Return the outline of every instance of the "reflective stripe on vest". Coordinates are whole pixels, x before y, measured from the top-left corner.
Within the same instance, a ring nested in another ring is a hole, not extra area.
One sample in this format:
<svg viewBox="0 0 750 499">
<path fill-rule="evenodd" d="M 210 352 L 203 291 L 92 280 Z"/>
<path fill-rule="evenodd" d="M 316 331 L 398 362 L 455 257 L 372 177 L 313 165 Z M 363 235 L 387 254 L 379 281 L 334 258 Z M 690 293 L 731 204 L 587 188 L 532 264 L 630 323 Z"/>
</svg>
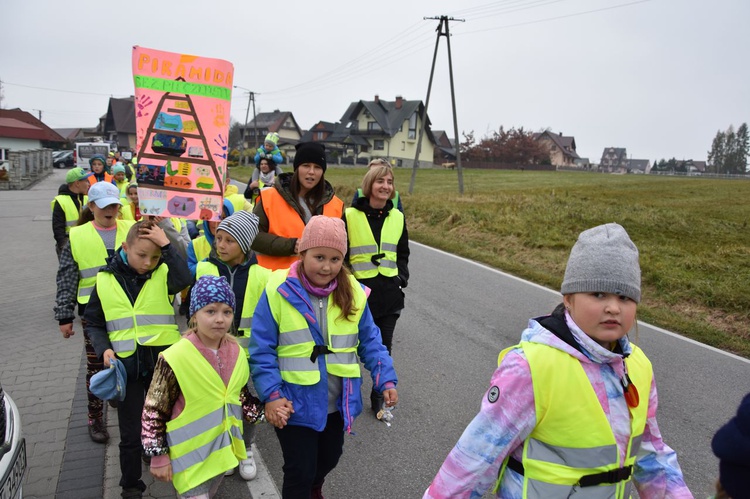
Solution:
<svg viewBox="0 0 750 499">
<path fill-rule="evenodd" d="M 167 285 L 168 266 L 161 264 L 155 269 L 138 294 L 132 305 L 125 291 L 112 273 L 104 271 L 96 275 L 96 284 L 105 316 L 106 327 L 112 348 L 117 355 L 123 358 L 131 356 L 138 345 L 159 346 L 174 344 L 181 337 L 176 323 L 173 308 L 168 298 Z"/>
<path fill-rule="evenodd" d="M 94 287 L 99 269 L 106 264 L 108 253 L 103 241 L 92 222 L 80 226 L 72 227 L 70 233 L 70 245 L 72 257 L 76 261 L 79 271 L 78 294 L 78 303 L 87 304 Z M 119 248 L 122 243 L 126 239 L 128 231 L 135 221 L 117 220 L 117 225 L 115 243 L 115 249 Z"/>
<path fill-rule="evenodd" d="M 287 238 L 301 238 L 305 225 L 300 215 L 283 197 L 275 187 L 262 190 L 260 196 L 269 226 L 268 233 Z M 295 255 L 287 256 L 268 256 L 255 252 L 260 266 L 273 270 L 288 268 L 300 257 Z M 328 217 L 341 218 L 343 213 L 343 202 L 334 195 L 331 200 L 323 206 L 323 215 Z"/>
<path fill-rule="evenodd" d="M 320 382 L 319 355 L 313 363 L 310 359 L 316 344 L 306 317 L 292 306 L 277 289 L 283 284 L 289 274 L 287 270 L 274 272 L 271 276 L 265 290 L 273 316 L 279 318 L 277 326 L 279 331 L 277 351 L 280 372 L 283 380 L 287 382 L 302 385 L 313 385 Z M 359 341 L 359 321 L 366 305 L 366 296 L 360 285 L 353 276 L 349 276 L 350 284 L 353 288 L 355 313 L 347 319 L 340 319 L 341 310 L 329 296 L 325 319 L 327 324 L 328 344 L 329 353 L 324 355 L 326 363 L 326 371 L 330 374 L 342 377 L 361 377 L 359 362 L 356 352 Z"/>
<path fill-rule="evenodd" d="M 236 466 L 240 460 L 246 458 L 246 451 L 242 436 L 242 407 L 240 401 L 240 392 L 249 379 L 249 368 L 244 356 L 239 350 L 233 370 L 227 386 L 211 365 L 188 339 L 183 339 L 163 352 L 163 356 L 173 371 L 185 400 L 185 406 L 179 416 L 167 422 L 167 439 L 173 474 L 173 485 L 181 494 Z"/>
<path fill-rule="evenodd" d="M 378 247 L 374 237 L 365 213 L 355 208 L 347 208 L 345 212 L 349 242 L 349 258 L 354 275 L 358 279 L 373 278 L 379 273 L 387 277 L 393 277 L 398 275 L 397 258 L 397 246 L 403 232 L 404 222 L 404 215 L 397 210 L 391 209 L 383 223 L 380 239 L 380 247 Z M 372 262 L 372 257 L 382 252 L 385 256 L 379 260 L 379 266 Z"/>
<path fill-rule="evenodd" d="M 561 350 L 539 343 L 522 342 L 520 345 L 529 364 L 534 387 L 536 426 L 524 443 L 522 464 L 524 469 L 524 498 L 568 497 L 578 499 L 625 499 L 629 497 L 629 479 L 615 483 L 584 487 L 577 485 L 582 477 L 633 465 L 639 449 L 647 417 L 648 399 L 644 396 L 637 408 L 629 408 L 631 418 L 631 437 L 625 453 L 624 463 L 620 464 L 620 454 L 609 421 L 579 360 Z M 653 374 L 650 362 L 637 346 L 632 345 L 632 353 L 625 361 L 631 380 L 643 395 L 649 393 Z M 499 365 L 506 353 L 517 346 L 501 351 Z M 498 487 L 507 462 L 507 458 L 498 481 Z"/>
<path fill-rule="evenodd" d="M 80 214 L 80 208 L 76 206 L 75 202 L 71 196 L 62 194 L 55 197 L 51 202 L 51 210 L 54 211 L 54 205 L 56 201 L 63 211 L 65 216 L 66 233 L 69 233 L 71 228 L 77 224 Z"/>
<path fill-rule="evenodd" d="M 247 358 L 249 358 L 248 346 L 251 334 L 252 320 L 252 316 L 259 300 L 271 274 L 271 271 L 259 265 L 252 265 L 248 271 L 247 281 L 244 296 L 242 310 L 242 315 L 239 321 L 237 341 L 244 350 Z M 214 263 L 207 261 L 200 261 L 196 268 L 196 280 L 205 275 L 219 276 L 219 269 Z"/>
</svg>

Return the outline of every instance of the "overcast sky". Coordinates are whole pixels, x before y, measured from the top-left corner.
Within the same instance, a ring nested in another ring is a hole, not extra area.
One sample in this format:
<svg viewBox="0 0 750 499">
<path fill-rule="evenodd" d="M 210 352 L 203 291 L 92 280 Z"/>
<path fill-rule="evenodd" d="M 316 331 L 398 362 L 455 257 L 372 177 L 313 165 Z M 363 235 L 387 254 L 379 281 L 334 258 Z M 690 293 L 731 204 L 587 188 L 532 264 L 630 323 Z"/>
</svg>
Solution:
<svg viewBox="0 0 750 499">
<path fill-rule="evenodd" d="M 131 49 L 132 45 L 225 59 L 235 64 L 235 83 L 258 93 L 256 111 L 290 110 L 303 130 L 321 120 L 337 122 L 350 103 L 363 99 L 425 99 L 438 22 L 422 17 L 449 15 L 466 21 L 450 23 L 459 134 L 473 130 L 478 138 L 502 126 L 538 130 L 546 128 L 575 137 L 579 155 L 598 161 L 605 146 L 625 147 L 634 159 L 678 158 L 704 160 L 716 131 L 750 120 L 750 2 L 746 0 L 471 0 L 288 1 L 266 2 L 181 0 L 176 2 L 47 0 L 0 0 L 0 78 L 3 82 L 3 107 L 42 113 L 42 120 L 51 127 L 93 127 L 106 111 L 109 96 L 132 96 Z M 445 129 L 453 136 L 446 43 L 442 36 L 428 115 L 435 129 Z M 234 90 L 232 118 L 244 123 L 248 100 L 242 90 Z"/>
</svg>

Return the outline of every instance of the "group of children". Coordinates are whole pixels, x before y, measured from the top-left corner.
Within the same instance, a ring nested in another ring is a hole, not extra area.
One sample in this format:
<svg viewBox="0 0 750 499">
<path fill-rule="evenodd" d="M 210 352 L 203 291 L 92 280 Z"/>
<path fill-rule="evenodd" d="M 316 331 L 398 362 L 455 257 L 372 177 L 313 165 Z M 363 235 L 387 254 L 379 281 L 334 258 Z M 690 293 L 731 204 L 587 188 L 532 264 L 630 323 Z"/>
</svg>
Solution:
<svg viewBox="0 0 750 499">
<path fill-rule="evenodd" d="M 283 498 L 321 497 L 324 480 L 342 456 L 344 435 L 362 410 L 360 361 L 364 363 L 387 408 L 398 403 L 396 372 L 367 303 L 368 289 L 358 282 L 343 263 L 348 251 L 347 230 L 342 219 L 312 215 L 297 243 L 298 258 L 290 267 L 272 272 L 260 266 L 251 247 L 258 232 L 258 216 L 227 206 L 222 222 L 206 222 L 203 239 L 192 240 L 189 266 L 165 231 L 153 222 L 117 220 L 120 201 L 111 183 L 89 188 L 89 204 L 95 219 L 70 230 L 70 242 L 61 250 L 57 314 L 64 337 L 72 335 L 74 280 L 89 353 L 107 367 L 114 357 L 124 362 L 128 376 L 125 400 L 118 404 L 123 497 L 140 497 L 145 488 L 141 479 L 141 451 L 150 458 L 151 473 L 160 480 L 171 480 L 181 497 L 212 497 L 224 474 L 238 466 L 243 477 L 254 476 L 255 466 L 251 450 L 253 424 L 265 419 L 274 426 L 284 458 Z M 674 451 L 663 442 L 656 419 L 657 393 L 652 367 L 644 352 L 627 339 L 636 324 L 636 308 L 642 297 L 639 252 L 622 226 L 608 223 L 582 232 L 570 253 L 561 290 L 563 301 L 551 314 L 531 319 L 518 344 L 502 351 L 480 410 L 444 462 L 424 497 L 479 497 L 492 487 L 497 498 L 628 498 L 633 485 L 642 498 L 691 498 Z M 191 284 L 188 331 L 179 335 L 170 297 Z M 251 377 L 258 399 L 247 386 Z"/>
</svg>

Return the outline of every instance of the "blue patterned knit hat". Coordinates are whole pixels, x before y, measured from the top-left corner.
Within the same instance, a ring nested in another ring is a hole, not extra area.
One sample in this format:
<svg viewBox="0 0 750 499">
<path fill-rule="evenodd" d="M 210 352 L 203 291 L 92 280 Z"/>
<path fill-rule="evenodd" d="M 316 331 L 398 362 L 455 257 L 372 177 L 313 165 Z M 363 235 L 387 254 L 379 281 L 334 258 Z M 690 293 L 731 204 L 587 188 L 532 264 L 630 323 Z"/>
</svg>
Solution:
<svg viewBox="0 0 750 499">
<path fill-rule="evenodd" d="M 193 317 L 196 312 L 202 308 L 212 303 L 224 303 L 230 306 L 234 311 L 236 308 L 236 301 L 234 293 L 226 278 L 209 275 L 206 275 L 199 278 L 191 291 L 191 297 L 189 311 L 189 316 Z"/>
</svg>

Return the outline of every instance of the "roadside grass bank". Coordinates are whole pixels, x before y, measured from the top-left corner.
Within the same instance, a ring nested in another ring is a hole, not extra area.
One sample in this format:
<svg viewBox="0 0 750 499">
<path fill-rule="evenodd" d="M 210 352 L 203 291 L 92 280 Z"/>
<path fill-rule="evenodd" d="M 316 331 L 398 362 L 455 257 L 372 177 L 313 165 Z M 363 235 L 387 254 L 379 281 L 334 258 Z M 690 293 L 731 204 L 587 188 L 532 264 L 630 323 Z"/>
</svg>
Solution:
<svg viewBox="0 0 750 499">
<path fill-rule="evenodd" d="M 478 261 L 553 289 L 559 289 L 570 250 L 581 230 L 609 222 L 617 222 L 624 226 L 640 250 L 643 301 L 639 307 L 639 319 L 724 350 L 750 358 L 750 231 L 750 181 L 638 175 L 608 175 L 578 172 L 539 172 L 465 169 L 464 174 L 464 196 L 457 195 L 457 172 L 432 169 L 418 170 L 414 194 L 408 195 L 411 169 L 395 169 L 396 185 L 403 199 L 410 236 L 413 240 Z M 325 175 L 343 201 L 348 205 L 365 172 L 364 168 L 329 167 Z M 247 181 L 250 173 L 249 167 L 231 168 L 232 179 Z"/>
</svg>

